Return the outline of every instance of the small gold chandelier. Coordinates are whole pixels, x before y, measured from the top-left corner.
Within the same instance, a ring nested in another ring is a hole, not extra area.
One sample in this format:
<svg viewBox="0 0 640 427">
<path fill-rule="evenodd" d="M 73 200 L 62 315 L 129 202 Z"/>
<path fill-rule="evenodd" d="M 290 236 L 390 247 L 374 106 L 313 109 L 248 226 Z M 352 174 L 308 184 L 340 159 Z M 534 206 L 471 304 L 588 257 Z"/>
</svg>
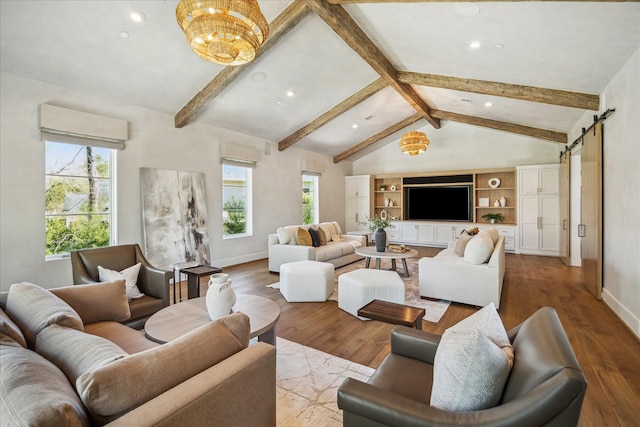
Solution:
<svg viewBox="0 0 640 427">
<path fill-rule="evenodd" d="M 399 142 L 399 145 L 403 153 L 413 156 L 421 153 L 426 151 L 428 146 L 430 142 L 425 133 L 416 131 L 411 131 L 404 134 Z"/>
<path fill-rule="evenodd" d="M 252 61 L 255 57 L 268 34 L 268 25 L 256 0 L 181 0 L 176 9 L 176 18 L 194 52 L 203 59 L 221 65 L 241 65 Z"/>
</svg>

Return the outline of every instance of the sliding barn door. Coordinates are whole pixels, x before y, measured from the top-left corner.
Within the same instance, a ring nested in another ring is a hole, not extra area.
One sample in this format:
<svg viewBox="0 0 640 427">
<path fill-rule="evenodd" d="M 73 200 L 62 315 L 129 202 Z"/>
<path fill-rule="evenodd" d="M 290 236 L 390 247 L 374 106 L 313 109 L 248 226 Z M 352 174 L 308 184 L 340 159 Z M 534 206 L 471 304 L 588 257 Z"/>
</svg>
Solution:
<svg viewBox="0 0 640 427">
<path fill-rule="evenodd" d="M 561 156 L 560 163 L 560 179 L 559 186 L 560 192 L 559 199 L 560 229 L 559 242 L 560 258 L 566 265 L 570 265 L 570 232 L 571 228 L 570 221 L 570 159 L 571 153 L 568 151 Z"/>
<path fill-rule="evenodd" d="M 602 248 L 603 222 L 602 217 L 603 213 L 602 178 L 602 159 L 603 125 L 600 121 L 583 136 L 583 146 L 581 152 L 582 184 L 581 193 L 582 202 L 581 213 L 581 223 L 579 227 L 579 235 L 581 239 L 582 281 L 585 286 L 597 299 L 601 299 L 602 289 L 602 273 L 603 255 Z"/>
</svg>

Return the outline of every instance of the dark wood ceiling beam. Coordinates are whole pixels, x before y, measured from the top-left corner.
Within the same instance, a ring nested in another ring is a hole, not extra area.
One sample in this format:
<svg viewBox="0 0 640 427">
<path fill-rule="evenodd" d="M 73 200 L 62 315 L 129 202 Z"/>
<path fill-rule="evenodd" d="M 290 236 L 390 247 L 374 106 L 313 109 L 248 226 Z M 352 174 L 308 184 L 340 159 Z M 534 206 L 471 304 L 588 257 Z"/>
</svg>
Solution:
<svg viewBox="0 0 640 427">
<path fill-rule="evenodd" d="M 388 86 L 388 84 L 384 79 L 380 78 L 363 89 L 329 110 L 305 126 L 282 140 L 278 144 L 278 150 L 282 151 L 291 146 L 306 136 L 323 126 L 329 122 Z"/>
<path fill-rule="evenodd" d="M 431 110 L 434 116 L 447 121 L 453 121 L 512 133 L 533 137 L 563 144 L 567 144 L 567 134 L 559 132 L 531 127 L 493 120 L 444 111 L 436 110 Z"/>
<path fill-rule="evenodd" d="M 181 128 L 190 122 L 214 99 L 226 88 L 238 78 L 241 74 L 251 63 L 239 66 L 228 66 L 218 73 L 215 78 L 196 94 L 175 116 L 175 127 Z M 269 25 L 269 34 L 256 56 L 256 59 L 263 55 L 274 46 L 305 18 L 312 12 L 303 0 L 296 0 L 290 5 L 277 17 Z"/>
<path fill-rule="evenodd" d="M 414 123 L 415 121 L 423 118 L 420 113 L 415 113 L 415 114 L 399 122 L 361 142 L 338 154 L 333 158 L 333 162 L 337 163 L 358 152 L 393 134 Z"/>
<path fill-rule="evenodd" d="M 512 84 L 439 75 L 402 71 L 398 71 L 398 78 L 401 82 L 423 86 L 435 87 L 497 96 L 527 101 L 595 111 L 599 110 L 599 96 L 590 94 Z"/>
<path fill-rule="evenodd" d="M 342 6 L 329 4 L 324 0 L 305 0 L 308 6 L 336 33 L 383 78 L 426 120 L 436 129 L 440 127 L 439 120 L 431 116 L 429 107 L 413 88 L 408 84 L 400 82 L 397 78 L 397 71 L 393 65 L 369 38 Z"/>
</svg>

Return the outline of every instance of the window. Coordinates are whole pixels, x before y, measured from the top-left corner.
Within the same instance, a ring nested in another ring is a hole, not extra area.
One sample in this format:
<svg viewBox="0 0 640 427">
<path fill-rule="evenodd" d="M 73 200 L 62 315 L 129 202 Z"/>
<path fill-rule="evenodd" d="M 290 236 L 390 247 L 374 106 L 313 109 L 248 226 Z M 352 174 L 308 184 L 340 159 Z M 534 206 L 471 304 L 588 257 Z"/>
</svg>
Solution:
<svg viewBox="0 0 640 427">
<path fill-rule="evenodd" d="M 223 199 L 223 237 L 235 237 L 251 235 L 251 216 L 251 185 L 252 167 L 235 164 L 227 164 L 223 163 L 222 167 Z"/>
<path fill-rule="evenodd" d="M 113 149 L 64 143 L 46 140 L 45 181 L 45 255 L 49 257 L 62 256 L 73 250 L 106 246 L 113 244 L 112 231 L 113 220 L 112 215 L 114 211 L 112 203 L 112 167 L 115 156 Z"/>
<path fill-rule="evenodd" d="M 319 222 L 318 184 L 318 176 L 314 174 L 307 174 L 303 173 L 302 178 L 302 202 L 303 224 L 311 224 Z"/>
</svg>

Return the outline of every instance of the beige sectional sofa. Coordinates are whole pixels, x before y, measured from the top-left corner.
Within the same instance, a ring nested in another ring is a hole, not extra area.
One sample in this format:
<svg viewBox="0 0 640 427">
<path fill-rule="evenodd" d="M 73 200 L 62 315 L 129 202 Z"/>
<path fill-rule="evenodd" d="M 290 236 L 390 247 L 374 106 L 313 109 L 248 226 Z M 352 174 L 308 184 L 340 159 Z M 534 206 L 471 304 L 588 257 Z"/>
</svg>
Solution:
<svg viewBox="0 0 640 427">
<path fill-rule="evenodd" d="M 119 323 L 130 316 L 124 281 L 110 283 L 73 286 L 50 291 L 29 283 L 13 284 L 9 292 L 0 294 L 0 417 L 2 425 L 47 426 L 83 426 L 98 425 L 121 426 L 193 426 L 214 425 L 237 426 L 275 426 L 276 384 L 276 348 L 263 342 L 248 346 L 250 330 L 248 317 L 241 313 L 235 313 L 207 324 L 169 343 L 160 345 L 145 338 L 144 334 Z"/>
<path fill-rule="evenodd" d="M 296 225 L 277 228 L 277 233 L 268 235 L 269 272 L 279 272 L 282 264 L 298 261 L 308 260 L 332 263 L 336 267 L 340 267 L 364 258 L 355 253 L 355 248 L 366 245 L 366 237 L 342 234 L 341 228 L 337 222 L 325 222 L 311 225 Z M 311 228 L 321 234 L 317 247 L 310 244 L 304 244 L 299 237 L 299 229 L 308 230 Z"/>
<path fill-rule="evenodd" d="M 443 250 L 433 257 L 424 257 L 419 260 L 419 292 L 421 296 L 430 298 L 441 299 L 483 307 L 492 302 L 499 309 L 505 270 L 505 247 L 504 236 L 499 236 L 497 230 L 492 228 L 485 230 L 470 238 L 461 237 L 455 242 L 451 242 L 448 248 Z"/>
</svg>

